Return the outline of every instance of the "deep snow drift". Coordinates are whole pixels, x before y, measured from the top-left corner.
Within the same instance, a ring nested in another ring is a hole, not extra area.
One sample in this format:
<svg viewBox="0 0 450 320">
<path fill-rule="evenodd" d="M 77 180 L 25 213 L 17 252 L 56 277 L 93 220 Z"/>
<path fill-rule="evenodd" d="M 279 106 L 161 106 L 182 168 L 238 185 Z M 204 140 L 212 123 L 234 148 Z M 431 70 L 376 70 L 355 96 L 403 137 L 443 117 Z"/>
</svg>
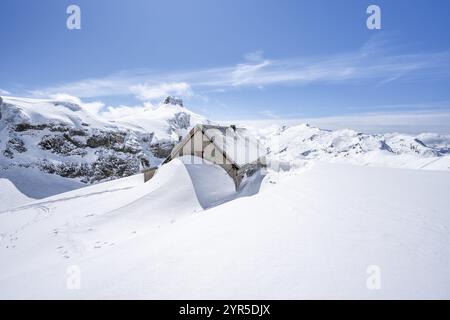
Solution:
<svg viewBox="0 0 450 320">
<path fill-rule="evenodd" d="M 450 298 L 450 225 L 449 172 L 382 168 L 304 161 L 288 172 L 270 172 L 263 178 L 259 175 L 245 182 L 243 190 L 233 193 L 231 180 L 221 169 L 210 164 L 189 166 L 184 159 L 176 159 L 161 168 L 152 180 L 144 184 L 140 175 L 95 185 L 20 206 L 0 214 L 0 298 L 222 298 L 226 299 L 285 298 Z M 377 265 L 381 271 L 381 290 L 370 290 L 366 287 L 367 267 Z M 74 265 L 80 271 L 81 289 L 68 290 L 67 283 Z"/>
<path fill-rule="evenodd" d="M 6 210 L 6 209 L 18 206 L 27 202 L 31 202 L 33 199 L 27 197 L 20 192 L 10 180 L 0 178 L 0 211 Z"/>
</svg>

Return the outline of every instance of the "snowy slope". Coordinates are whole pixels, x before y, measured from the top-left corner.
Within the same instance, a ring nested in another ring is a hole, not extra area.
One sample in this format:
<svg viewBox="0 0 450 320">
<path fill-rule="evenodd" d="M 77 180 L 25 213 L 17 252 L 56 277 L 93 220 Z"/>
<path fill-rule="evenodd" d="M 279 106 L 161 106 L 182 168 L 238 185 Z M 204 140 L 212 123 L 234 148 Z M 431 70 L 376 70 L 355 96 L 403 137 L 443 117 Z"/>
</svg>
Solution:
<svg viewBox="0 0 450 320">
<path fill-rule="evenodd" d="M 76 179 L 65 178 L 55 174 L 50 174 L 42 171 L 38 168 L 10 167 L 6 169 L 0 170 L 0 176 L 4 179 L 10 180 L 18 190 L 20 192 L 28 197 L 35 199 L 45 198 L 49 196 L 66 192 L 87 186 L 86 184 L 81 182 Z M 4 196 L 7 197 L 8 192 L 4 190 Z"/>
<path fill-rule="evenodd" d="M 8 178 L 24 193 L 31 197 L 40 198 L 74 189 L 89 184 L 123 177 L 138 173 L 144 167 L 156 166 L 168 155 L 180 136 L 185 135 L 196 123 L 209 123 L 209 121 L 178 104 L 172 104 L 172 100 L 155 107 L 136 108 L 137 112 L 126 117 L 112 116 L 110 111 L 108 118 L 92 104 L 82 103 L 79 99 L 73 98 L 64 100 L 3 97 L 0 101 L 0 177 Z M 42 181 L 42 177 L 48 177 L 47 186 L 38 190 L 30 190 L 30 185 L 36 186 Z"/>
<path fill-rule="evenodd" d="M 11 180 L 0 178 L 0 211 L 6 210 L 6 209 L 21 205 L 22 204 L 33 201 L 34 199 L 28 197 L 22 194 L 14 185 L 14 184 L 9 181 Z"/>
<path fill-rule="evenodd" d="M 99 184 L 38 201 L 0 214 L 0 298 L 222 298 L 226 299 L 283 298 L 450 298 L 450 225 L 449 172 L 379 168 L 305 161 L 298 169 L 280 173 L 269 172 L 264 179 L 248 180 L 239 194 L 231 193 L 232 181 L 220 168 L 210 164 L 189 166 L 184 159 L 176 159 L 161 168 L 152 180 L 144 184 L 140 175 Z M 381 290 L 367 290 L 367 268 L 370 264 L 381 268 Z M 81 273 L 81 290 L 68 290 L 68 266 L 76 266 Z"/>
</svg>

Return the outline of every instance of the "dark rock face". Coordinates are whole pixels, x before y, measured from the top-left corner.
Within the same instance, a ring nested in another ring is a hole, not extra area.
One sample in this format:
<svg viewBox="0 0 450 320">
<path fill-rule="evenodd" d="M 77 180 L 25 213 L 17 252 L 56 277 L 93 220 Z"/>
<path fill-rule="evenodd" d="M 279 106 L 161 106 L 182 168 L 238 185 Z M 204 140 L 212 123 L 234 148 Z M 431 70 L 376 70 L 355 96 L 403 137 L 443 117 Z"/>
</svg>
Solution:
<svg viewBox="0 0 450 320">
<path fill-rule="evenodd" d="M 150 147 L 151 152 L 157 157 L 160 158 L 167 158 L 170 154 L 172 150 L 176 143 L 172 141 L 163 141 L 152 144 Z"/>
<path fill-rule="evenodd" d="M 111 177 L 109 176 L 120 177 L 125 177 L 139 172 L 140 162 L 138 158 L 132 156 L 120 157 L 110 154 L 105 154 L 107 155 L 102 155 L 92 164 L 91 169 L 92 169 L 93 181 L 101 180 L 105 177 Z"/>
<path fill-rule="evenodd" d="M 95 134 L 91 136 L 87 139 L 86 144 L 87 146 L 92 148 L 105 147 L 110 148 L 116 145 L 119 145 L 124 143 L 126 133 L 120 132 L 121 133 L 111 132 L 103 132 L 99 131 L 101 132 Z"/>
<path fill-rule="evenodd" d="M 158 158 L 164 158 L 166 154 L 170 152 L 174 145 L 172 142 L 158 142 L 151 144 L 153 136 L 152 134 L 142 134 L 138 135 L 132 131 L 116 130 L 105 130 L 95 129 L 88 131 L 77 129 L 69 128 L 62 134 L 50 134 L 44 135 L 38 145 L 42 149 L 63 156 L 78 156 L 85 157 L 89 154 L 93 155 L 96 159 L 88 163 L 84 162 L 77 163 L 69 162 L 55 165 L 45 161 L 40 167 L 43 171 L 70 178 L 80 178 L 81 181 L 90 183 L 115 178 L 125 177 L 140 172 L 140 167 L 150 167 L 150 156 Z"/>
<path fill-rule="evenodd" d="M 164 100 L 164 104 L 167 104 L 178 105 L 182 107 L 183 107 L 183 100 L 180 98 L 178 98 L 173 96 L 169 96 Z"/>
<path fill-rule="evenodd" d="M 8 141 L 8 146 L 12 148 L 14 150 L 20 153 L 26 152 L 27 151 L 24 141 L 16 137 L 14 137 Z"/>
<path fill-rule="evenodd" d="M 30 130 L 42 130 L 48 127 L 46 124 L 42 124 L 34 125 L 27 123 L 20 123 L 16 125 L 14 131 L 18 132 L 22 132 Z"/>
<path fill-rule="evenodd" d="M 63 177 L 70 178 L 78 178 L 82 177 L 81 181 L 86 182 L 90 181 L 85 178 L 89 176 L 91 171 L 89 165 L 85 163 L 75 163 L 71 162 L 65 163 L 54 164 L 44 160 L 39 166 L 42 171 L 52 174 L 56 174 Z"/>
<path fill-rule="evenodd" d="M 7 125 L 9 138 L 1 155 L 6 159 L 11 159 L 11 166 L 30 167 L 38 168 L 47 173 L 54 174 L 67 178 L 74 178 L 86 183 L 92 183 L 119 178 L 139 173 L 141 169 L 159 164 L 171 151 L 176 141 L 154 141 L 154 133 L 144 133 L 126 129 L 110 128 L 106 129 L 92 128 L 87 124 L 80 127 L 71 126 L 64 123 L 40 123 L 32 124 L 26 121 L 17 123 L 12 122 Z M 30 161 L 25 160 L 18 165 L 13 164 L 18 154 L 23 154 L 25 158 L 29 156 Z M 175 122 L 178 127 L 183 127 L 186 122 L 186 117 L 180 115 Z M 57 161 L 47 161 L 46 151 L 57 156 Z M 27 147 L 30 143 L 34 145 L 31 152 Z"/>
<path fill-rule="evenodd" d="M 49 123 L 31 124 L 28 122 L 22 122 L 15 125 L 14 132 L 24 132 L 32 130 L 43 130 L 47 129 L 52 132 L 70 132 L 71 135 L 78 135 L 83 136 L 87 134 L 87 129 L 80 129 L 71 127 L 63 123 Z M 82 124 L 83 126 L 86 124 Z M 85 125 L 88 126 L 90 125 Z"/>
<path fill-rule="evenodd" d="M 45 135 L 39 143 L 39 145 L 43 150 L 47 150 L 55 153 L 67 156 L 72 155 L 79 155 L 83 156 L 86 155 L 86 151 L 78 148 L 81 147 L 72 141 L 69 136 L 65 135 Z"/>
<path fill-rule="evenodd" d="M 3 151 L 3 155 L 7 158 L 12 159 L 14 156 L 13 151 L 11 149 L 7 148 Z"/>
<path fill-rule="evenodd" d="M 134 157 L 130 155 L 126 156 L 106 153 L 100 155 L 93 163 L 82 163 L 70 162 L 54 164 L 44 160 L 39 166 L 42 171 L 52 174 L 56 174 L 63 177 L 70 178 L 77 178 L 86 183 L 94 183 L 100 181 L 108 180 L 112 178 L 119 178 L 124 177 L 138 173 L 142 164 L 139 158 Z"/>
<path fill-rule="evenodd" d="M 188 129 L 190 126 L 190 115 L 184 112 L 180 112 L 175 114 L 173 119 L 171 119 L 168 121 L 170 125 L 170 130 L 183 129 Z"/>
<path fill-rule="evenodd" d="M 4 152 L 3 150 L 3 154 L 4 156 L 10 159 L 14 159 L 14 153 L 23 153 L 27 151 L 24 141 L 17 137 L 12 137 L 7 141 Z"/>
</svg>

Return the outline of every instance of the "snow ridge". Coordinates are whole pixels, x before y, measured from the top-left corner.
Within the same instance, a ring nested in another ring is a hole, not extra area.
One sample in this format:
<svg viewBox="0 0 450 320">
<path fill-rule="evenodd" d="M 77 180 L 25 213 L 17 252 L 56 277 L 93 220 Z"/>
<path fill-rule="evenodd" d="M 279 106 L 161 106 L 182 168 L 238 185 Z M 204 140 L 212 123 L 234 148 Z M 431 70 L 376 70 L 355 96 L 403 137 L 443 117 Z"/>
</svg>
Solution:
<svg viewBox="0 0 450 320">
<path fill-rule="evenodd" d="M 255 130 L 260 139 L 265 145 L 269 153 L 269 158 L 292 162 L 300 160 L 315 160 L 329 162 L 336 162 L 378 166 L 397 167 L 416 169 L 450 170 L 450 136 L 439 135 L 429 133 L 416 136 L 398 133 L 382 134 L 366 134 L 347 129 L 333 131 L 320 129 L 307 124 L 288 127 L 284 126 Z"/>
</svg>

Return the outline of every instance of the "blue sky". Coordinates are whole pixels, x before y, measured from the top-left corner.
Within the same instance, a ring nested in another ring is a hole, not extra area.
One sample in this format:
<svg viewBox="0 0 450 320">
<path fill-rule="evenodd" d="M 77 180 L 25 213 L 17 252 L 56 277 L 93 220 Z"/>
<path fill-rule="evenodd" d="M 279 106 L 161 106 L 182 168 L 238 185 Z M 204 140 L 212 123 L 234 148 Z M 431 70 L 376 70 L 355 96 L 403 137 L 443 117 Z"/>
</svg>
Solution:
<svg viewBox="0 0 450 320">
<path fill-rule="evenodd" d="M 121 1 L 107 0 L 50 1 L 2 0 L 0 26 L 1 51 L 0 68 L 0 93 L 5 94 L 40 97 L 67 94 L 79 97 L 84 101 L 101 101 L 107 106 L 138 106 L 148 102 L 155 103 L 168 93 L 182 96 L 191 109 L 214 119 L 242 119 L 335 117 L 371 113 L 434 113 L 438 116 L 450 113 L 450 2 L 445 0 L 388 1 L 374 0 L 310 1 L 226 0 L 154 1 L 143 0 Z M 382 14 L 382 30 L 368 30 L 366 26 L 366 8 L 371 4 L 379 4 Z M 81 7 L 81 30 L 67 30 L 66 25 L 66 7 L 75 3 Z"/>
</svg>

